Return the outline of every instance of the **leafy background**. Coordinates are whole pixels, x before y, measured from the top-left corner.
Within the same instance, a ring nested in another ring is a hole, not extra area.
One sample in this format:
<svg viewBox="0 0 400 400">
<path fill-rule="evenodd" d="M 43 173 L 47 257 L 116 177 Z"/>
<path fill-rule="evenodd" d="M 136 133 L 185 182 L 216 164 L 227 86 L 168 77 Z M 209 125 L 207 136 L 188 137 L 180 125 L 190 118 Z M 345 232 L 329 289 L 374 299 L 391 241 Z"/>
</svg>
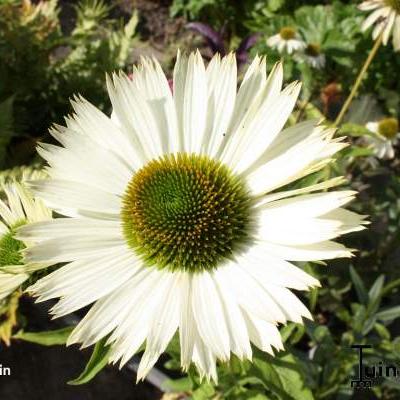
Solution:
<svg viewBox="0 0 400 400">
<path fill-rule="evenodd" d="M 170 77 L 177 48 L 189 51 L 199 46 L 205 59 L 211 57 L 217 46 L 223 52 L 239 49 L 244 65 L 256 54 L 267 55 L 267 69 L 284 57 L 286 82 L 297 79 L 303 82 L 301 97 L 289 124 L 313 117 L 324 118 L 330 123 L 336 117 L 372 44 L 370 33 L 361 34 L 360 27 L 365 15 L 358 10 L 356 1 L 245 0 L 103 1 L 40 1 L 0 0 L 0 164 L 2 181 L 20 175 L 21 167 L 41 165 L 34 149 L 38 141 L 50 141 L 47 130 L 52 123 L 58 123 L 70 112 L 69 99 L 79 93 L 106 112 L 110 111 L 105 89 L 105 73 L 121 69 L 128 73 L 141 54 L 155 54 Z M 394 160 L 371 160 L 371 151 L 362 144 L 361 137 L 368 134 L 364 126 L 365 122 L 384 116 L 400 117 L 400 57 L 389 45 L 380 49 L 339 132 L 347 137 L 350 146 L 340 153 L 335 163 L 307 179 L 312 183 L 343 174 L 348 180 L 348 186 L 361 192 L 351 208 L 370 217 L 371 223 L 366 231 L 343 238 L 345 245 L 358 249 L 357 256 L 351 259 L 335 260 L 326 265 L 301 263 L 301 267 L 321 280 L 322 288 L 298 294 L 313 312 L 314 320 L 303 325 L 292 323 L 280 329 L 287 349 L 273 357 L 255 350 L 253 363 L 232 359 L 230 363 L 219 365 L 219 385 L 199 381 L 194 370 L 183 376 L 179 370 L 179 347 L 176 338 L 158 366 L 172 377 L 164 386 L 177 394 L 165 398 L 261 400 L 362 399 L 400 399 L 400 379 L 379 378 L 372 390 L 355 390 L 350 387 L 351 376 L 356 375 L 357 355 L 350 347 L 354 344 L 370 344 L 374 347 L 366 353 L 365 363 L 372 365 L 380 362 L 400 365 L 400 271 L 399 227 L 400 187 L 398 149 Z M 70 328 L 37 333 L 32 312 L 17 304 L 27 301 L 19 293 L 0 304 L 0 336 L 6 344 L 21 345 L 21 340 L 49 346 L 63 344 Z M 318 44 L 326 58 L 326 67 L 319 71 L 289 55 L 283 56 L 266 46 L 266 39 L 284 26 L 295 26 L 307 42 Z M 99 342 L 80 378 L 70 383 L 81 384 L 93 379 L 106 364 L 107 349 Z M 160 398 L 162 394 L 152 394 L 153 398 Z"/>
</svg>

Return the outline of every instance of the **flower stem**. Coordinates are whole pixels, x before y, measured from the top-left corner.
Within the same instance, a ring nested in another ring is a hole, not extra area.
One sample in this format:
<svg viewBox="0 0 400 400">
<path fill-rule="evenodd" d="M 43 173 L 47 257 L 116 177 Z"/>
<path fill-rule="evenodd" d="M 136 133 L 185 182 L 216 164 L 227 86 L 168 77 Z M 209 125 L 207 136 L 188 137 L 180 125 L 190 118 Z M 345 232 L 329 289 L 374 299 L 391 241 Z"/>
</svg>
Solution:
<svg viewBox="0 0 400 400">
<path fill-rule="evenodd" d="M 334 123 L 334 126 L 338 126 L 341 122 L 351 103 L 356 94 L 357 91 L 361 83 L 368 68 L 375 56 L 382 42 L 383 38 L 383 31 L 376 40 L 373 47 L 370 52 L 365 62 L 358 75 L 351 91 Z"/>
</svg>

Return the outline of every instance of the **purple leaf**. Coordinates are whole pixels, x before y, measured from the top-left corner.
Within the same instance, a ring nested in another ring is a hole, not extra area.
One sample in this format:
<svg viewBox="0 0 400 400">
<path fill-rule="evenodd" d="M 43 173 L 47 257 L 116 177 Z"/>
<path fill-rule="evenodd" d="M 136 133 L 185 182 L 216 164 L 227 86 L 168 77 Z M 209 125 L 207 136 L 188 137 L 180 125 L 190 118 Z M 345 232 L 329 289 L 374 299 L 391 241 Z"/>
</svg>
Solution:
<svg viewBox="0 0 400 400">
<path fill-rule="evenodd" d="M 212 50 L 214 54 L 219 52 L 223 57 L 225 54 L 225 48 L 222 36 L 208 25 L 203 23 L 197 22 L 193 22 L 186 25 L 187 28 L 192 30 L 202 35 L 207 41 L 209 46 Z"/>
<path fill-rule="evenodd" d="M 243 39 L 240 44 L 236 51 L 236 55 L 238 66 L 239 69 L 240 67 L 248 62 L 248 51 L 255 45 L 259 38 L 260 37 L 260 33 L 257 33 L 250 35 Z"/>
</svg>

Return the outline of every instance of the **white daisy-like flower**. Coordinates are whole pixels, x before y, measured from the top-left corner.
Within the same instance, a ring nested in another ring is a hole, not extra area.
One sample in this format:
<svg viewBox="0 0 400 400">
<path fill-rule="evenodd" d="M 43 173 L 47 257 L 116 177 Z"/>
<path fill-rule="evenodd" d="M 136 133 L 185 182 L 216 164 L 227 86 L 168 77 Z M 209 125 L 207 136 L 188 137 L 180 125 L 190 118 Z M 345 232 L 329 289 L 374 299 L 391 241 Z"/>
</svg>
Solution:
<svg viewBox="0 0 400 400">
<path fill-rule="evenodd" d="M 41 200 L 33 198 L 32 193 L 21 183 L 13 182 L 15 183 L 4 184 L 2 188 L 6 196 L 5 201 L 0 200 L 0 300 L 4 299 L 29 278 L 31 272 L 45 267 L 39 264 L 25 262 L 22 252 L 27 246 L 33 244 L 29 241 L 24 241 L 16 238 L 16 232 L 17 228 L 26 224 L 51 219 L 51 211 L 45 206 Z M 38 173 L 29 174 L 30 179 L 38 178 Z M 39 176 L 43 179 L 43 173 Z"/>
<path fill-rule="evenodd" d="M 383 36 L 382 41 L 385 46 L 387 44 L 391 34 L 393 34 L 393 46 L 395 51 L 400 51 L 400 0 L 368 0 L 363 2 L 359 5 L 359 9 L 366 11 L 373 11 L 365 20 L 362 25 L 362 31 L 368 30 L 371 26 L 375 24 L 372 34 L 373 39 L 376 40 L 383 31 Z"/>
<path fill-rule="evenodd" d="M 395 118 L 390 117 L 388 118 L 384 118 L 379 121 L 372 121 L 367 123 L 365 127 L 376 135 L 366 136 L 362 139 L 373 149 L 374 154 L 377 158 L 384 159 L 393 159 L 395 154 L 394 150 L 394 146 L 399 142 L 400 136 L 398 120 Z"/>
<path fill-rule="evenodd" d="M 276 34 L 268 38 L 266 42 L 269 47 L 277 49 L 280 54 L 286 52 L 291 55 L 294 52 L 303 50 L 306 46 L 305 42 L 303 41 L 294 28 L 290 27 L 283 27 L 278 34 Z"/>
<path fill-rule="evenodd" d="M 131 80 L 121 73 L 107 81 L 113 112 L 110 118 L 81 97 L 72 102 L 75 114 L 66 119 L 66 127 L 56 125 L 51 133 L 62 145 L 41 144 L 39 152 L 49 163 L 50 180 L 32 183 L 35 192 L 57 211 L 68 217 L 21 227 L 19 237 L 40 242 L 24 252 L 31 262 L 68 263 L 29 288 L 41 301 L 60 297 L 51 312 L 59 317 L 93 303 L 91 309 L 73 331 L 68 342 L 89 346 L 106 337 L 111 349 L 110 362 L 124 364 L 146 343 L 137 374 L 137 380 L 145 377 L 175 334 L 179 330 L 182 367 L 186 370 L 193 361 L 202 377 L 217 379 L 216 360 L 229 360 L 231 352 L 241 359 L 252 359 L 251 343 L 269 353 L 283 348 L 277 324 L 311 318 L 309 311 L 289 289 L 306 290 L 320 282 L 288 261 L 309 261 L 351 256 L 351 250 L 331 240 L 341 234 L 363 229 L 363 217 L 341 208 L 355 196 L 354 191 L 314 192 L 343 183 L 342 177 L 299 189 L 279 189 L 327 165 L 334 154 L 345 146 L 340 138 L 333 138 L 334 131 L 309 121 L 284 129 L 300 91 L 300 84 L 295 82 L 283 88 L 283 65 L 277 64 L 267 78 L 265 59 L 255 57 L 238 90 L 236 60 L 232 54 L 221 59 L 217 54 L 206 68 L 198 51 L 187 57 L 178 53 L 173 79 L 173 95 L 158 61 L 145 59 L 134 69 L 135 79 Z"/>
<path fill-rule="evenodd" d="M 310 43 L 305 47 L 304 51 L 297 56 L 298 61 L 305 62 L 311 66 L 316 69 L 323 69 L 326 63 L 326 59 L 325 54 L 322 53 L 320 45 L 315 43 Z"/>
</svg>

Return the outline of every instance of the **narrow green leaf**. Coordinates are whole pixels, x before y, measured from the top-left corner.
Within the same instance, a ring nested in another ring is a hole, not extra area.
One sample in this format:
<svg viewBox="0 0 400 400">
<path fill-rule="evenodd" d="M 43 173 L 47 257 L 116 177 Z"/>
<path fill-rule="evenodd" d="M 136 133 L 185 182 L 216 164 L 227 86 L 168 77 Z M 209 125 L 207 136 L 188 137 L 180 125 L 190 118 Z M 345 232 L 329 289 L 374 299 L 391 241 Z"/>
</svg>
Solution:
<svg viewBox="0 0 400 400">
<path fill-rule="evenodd" d="M 107 364 L 109 356 L 110 351 L 110 347 L 105 345 L 107 338 L 105 338 L 96 343 L 90 359 L 81 375 L 77 378 L 68 382 L 69 385 L 80 385 L 88 382 L 94 378 Z"/>
<path fill-rule="evenodd" d="M 384 321 L 390 321 L 400 317 L 400 306 L 395 306 L 393 307 L 392 307 L 383 311 L 381 311 L 376 314 L 376 318 L 379 320 Z"/>
<path fill-rule="evenodd" d="M 380 275 L 375 281 L 368 294 L 369 294 L 370 301 L 373 302 L 380 296 L 382 288 L 384 283 L 384 279 L 385 279 L 384 275 Z"/>
<path fill-rule="evenodd" d="M 280 330 L 280 334 L 283 342 L 285 343 L 287 340 L 295 330 L 296 328 L 296 324 L 294 323 L 290 323 L 287 325 L 283 326 Z"/>
<path fill-rule="evenodd" d="M 382 296 L 382 293 L 385 277 L 384 275 L 380 275 L 375 281 L 368 293 L 369 299 L 369 304 L 367 310 L 368 313 L 372 314 L 376 312 L 379 308 Z"/>
<path fill-rule="evenodd" d="M 367 305 L 369 298 L 367 290 L 362 280 L 356 271 L 353 266 L 350 266 L 350 276 L 357 294 L 359 300 L 361 304 Z"/>
<path fill-rule="evenodd" d="M 367 136 L 371 136 L 372 134 L 365 126 L 357 124 L 351 123 L 344 123 L 339 130 L 339 133 L 343 135 L 347 135 L 355 137 Z"/>
<path fill-rule="evenodd" d="M 13 335 L 12 339 L 18 339 L 33 343 L 35 343 L 46 346 L 58 345 L 62 345 L 66 343 L 67 339 L 71 333 L 75 326 L 70 326 L 56 330 L 37 332 L 28 332 L 20 331 Z"/>
<path fill-rule="evenodd" d="M 389 331 L 384 325 L 379 323 L 375 323 L 374 328 L 375 330 L 382 339 L 390 340 L 391 336 L 390 332 Z"/>
</svg>

